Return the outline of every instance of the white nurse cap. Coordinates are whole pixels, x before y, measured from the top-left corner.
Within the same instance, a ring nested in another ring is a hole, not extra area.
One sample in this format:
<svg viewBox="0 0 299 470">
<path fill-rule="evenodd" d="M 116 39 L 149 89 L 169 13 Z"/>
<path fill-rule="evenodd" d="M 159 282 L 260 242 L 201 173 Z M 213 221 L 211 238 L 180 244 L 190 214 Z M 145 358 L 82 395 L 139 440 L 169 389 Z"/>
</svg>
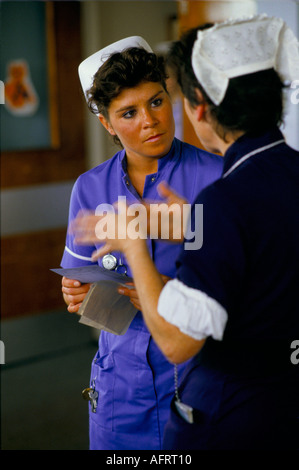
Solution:
<svg viewBox="0 0 299 470">
<path fill-rule="evenodd" d="M 121 52 L 126 49 L 133 47 L 143 48 L 149 52 L 153 52 L 149 45 L 142 37 L 136 36 L 131 36 L 115 42 L 108 46 L 100 50 L 87 58 L 80 64 L 78 68 L 79 76 L 82 88 L 85 96 L 87 91 L 91 87 L 93 82 L 93 78 L 95 74 L 98 70 L 110 56 L 114 53 Z"/>
<path fill-rule="evenodd" d="M 214 104 L 219 105 L 224 98 L 230 78 L 236 77 L 272 68 L 277 72 L 283 82 L 289 82 L 299 78 L 299 43 L 293 32 L 289 29 L 285 22 L 280 18 L 269 17 L 265 14 L 237 20 L 231 20 L 217 24 L 206 30 L 198 31 L 197 39 L 194 44 L 192 54 L 192 66 L 196 77 Z"/>
</svg>

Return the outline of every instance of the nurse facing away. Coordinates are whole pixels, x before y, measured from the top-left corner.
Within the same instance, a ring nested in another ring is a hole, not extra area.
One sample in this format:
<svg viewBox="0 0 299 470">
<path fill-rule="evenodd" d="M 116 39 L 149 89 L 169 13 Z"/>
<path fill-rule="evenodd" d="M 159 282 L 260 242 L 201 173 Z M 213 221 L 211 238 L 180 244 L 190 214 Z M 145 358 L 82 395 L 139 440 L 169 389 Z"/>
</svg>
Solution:
<svg viewBox="0 0 299 470">
<path fill-rule="evenodd" d="M 141 305 L 142 315 L 154 341 L 171 363 L 178 364 L 188 361 L 178 390 L 171 402 L 171 412 L 164 431 L 163 449 L 214 450 L 218 449 L 283 450 L 298 450 L 299 384 L 299 368 L 290 360 L 293 341 L 299 338 L 299 318 L 297 293 L 299 261 L 298 233 L 299 229 L 299 153 L 288 146 L 279 128 L 282 120 L 284 85 L 299 77 L 299 57 L 298 40 L 282 19 L 259 15 L 189 30 L 172 48 L 170 59 L 176 67 L 178 79 L 185 97 L 186 111 L 197 134 L 208 150 L 223 153 L 224 167 L 221 177 L 199 193 L 194 204 L 203 204 L 203 246 L 197 251 L 181 250 L 176 267 L 176 277 L 165 284 L 152 259 L 144 238 L 108 239 L 94 257 L 102 256 L 109 250 L 121 250 L 130 266 Z M 82 221 L 79 217 L 73 227 L 80 235 Z M 119 214 L 111 214 L 110 218 L 118 218 L 127 207 L 119 206 Z"/>
<path fill-rule="evenodd" d="M 174 137 L 175 128 L 170 97 L 167 91 L 166 76 L 162 59 L 156 56 L 146 42 L 140 37 L 130 37 L 113 44 L 87 58 L 79 67 L 79 74 L 83 90 L 90 110 L 97 115 L 101 123 L 123 148 L 110 159 L 80 176 L 74 186 L 70 202 L 69 221 L 70 225 L 82 209 L 95 212 L 99 204 L 112 204 L 121 196 L 125 197 L 128 204 L 140 203 L 144 199 L 157 202 L 162 199 L 158 190 L 159 183 L 165 181 L 189 202 L 193 202 L 198 192 L 221 176 L 223 162 L 222 158 L 184 143 Z M 126 333 L 120 336 L 101 330 L 98 351 L 92 363 L 90 382 L 97 396 L 96 406 L 90 406 L 90 449 L 146 449 L 161 450 L 164 427 L 169 415 L 170 403 L 175 391 L 174 367 L 161 352 L 147 327 L 139 309 Z M 175 261 L 180 252 L 180 244 L 169 244 L 156 239 L 148 239 L 146 243 L 151 257 L 164 282 L 175 276 Z M 101 246 L 101 242 L 83 246 L 75 243 L 73 234 L 68 232 L 61 266 L 65 268 L 83 266 L 93 263 L 91 254 Z M 70 312 L 77 312 L 89 288 L 89 284 L 76 284 L 76 280 L 63 278 L 62 291 Z M 107 269 L 125 268 L 131 277 L 130 264 L 119 250 L 110 250 L 98 263 Z M 177 370 L 179 380 L 185 365 L 181 364 Z M 138 299 L 128 290 L 135 305 Z M 165 192 L 168 186 L 163 186 Z"/>
</svg>

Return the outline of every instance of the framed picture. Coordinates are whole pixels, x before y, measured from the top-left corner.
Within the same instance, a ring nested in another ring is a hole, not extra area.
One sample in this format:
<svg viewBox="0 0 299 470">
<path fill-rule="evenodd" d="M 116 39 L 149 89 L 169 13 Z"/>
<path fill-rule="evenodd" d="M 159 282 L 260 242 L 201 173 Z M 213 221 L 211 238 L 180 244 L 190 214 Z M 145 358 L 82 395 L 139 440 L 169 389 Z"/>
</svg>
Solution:
<svg viewBox="0 0 299 470">
<path fill-rule="evenodd" d="M 1 5 L 1 51 L 0 78 L 4 85 L 4 103 L 0 106 L 1 120 L 1 152 L 56 148 L 59 144 L 58 119 L 56 92 L 56 82 L 55 37 L 54 29 L 53 6 L 52 2 L 35 2 L 3 1 Z"/>
</svg>

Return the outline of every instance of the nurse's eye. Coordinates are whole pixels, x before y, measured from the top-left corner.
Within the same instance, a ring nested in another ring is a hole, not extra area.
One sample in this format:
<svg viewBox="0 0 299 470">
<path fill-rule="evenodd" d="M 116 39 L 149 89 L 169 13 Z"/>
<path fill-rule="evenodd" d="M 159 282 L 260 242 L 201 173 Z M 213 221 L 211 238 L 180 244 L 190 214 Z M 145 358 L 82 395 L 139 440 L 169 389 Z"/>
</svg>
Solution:
<svg viewBox="0 0 299 470">
<path fill-rule="evenodd" d="M 128 119 L 129 119 L 135 116 L 136 112 L 135 110 L 130 110 L 126 112 L 122 115 L 123 118 Z"/>
<path fill-rule="evenodd" d="M 158 98 L 156 99 L 151 103 L 152 107 L 157 107 L 161 105 L 163 101 L 163 99 L 162 98 Z"/>
</svg>

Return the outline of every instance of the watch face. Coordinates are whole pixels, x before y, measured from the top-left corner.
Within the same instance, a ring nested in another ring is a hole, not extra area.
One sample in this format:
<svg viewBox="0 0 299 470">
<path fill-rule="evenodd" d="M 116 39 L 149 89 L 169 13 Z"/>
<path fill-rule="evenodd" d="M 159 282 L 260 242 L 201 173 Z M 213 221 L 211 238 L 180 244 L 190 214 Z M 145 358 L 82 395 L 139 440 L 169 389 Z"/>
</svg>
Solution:
<svg viewBox="0 0 299 470">
<path fill-rule="evenodd" d="M 103 267 L 108 270 L 114 270 L 117 264 L 117 260 L 114 255 L 108 254 L 103 257 L 102 262 Z"/>
</svg>

